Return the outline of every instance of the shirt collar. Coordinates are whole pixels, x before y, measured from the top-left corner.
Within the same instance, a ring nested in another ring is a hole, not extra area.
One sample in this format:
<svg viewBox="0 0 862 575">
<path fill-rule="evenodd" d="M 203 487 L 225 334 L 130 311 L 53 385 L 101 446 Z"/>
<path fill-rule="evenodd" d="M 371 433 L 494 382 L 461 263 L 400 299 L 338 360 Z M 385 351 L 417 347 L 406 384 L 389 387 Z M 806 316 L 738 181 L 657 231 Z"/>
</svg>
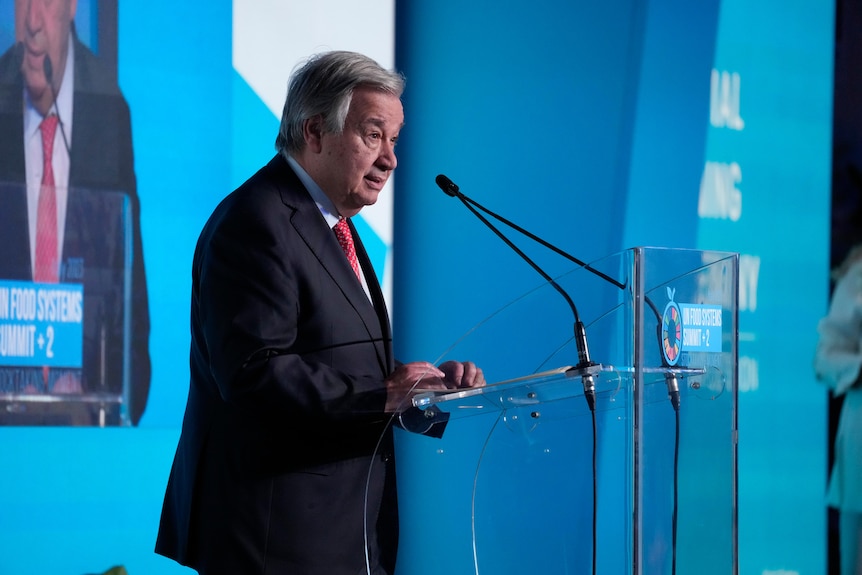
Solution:
<svg viewBox="0 0 862 575">
<path fill-rule="evenodd" d="M 302 183 L 306 188 L 329 226 L 332 227 L 337 223 L 340 217 L 333 203 L 329 198 L 294 158 L 288 154 L 284 154 L 288 163 L 297 175 Z"/>
</svg>

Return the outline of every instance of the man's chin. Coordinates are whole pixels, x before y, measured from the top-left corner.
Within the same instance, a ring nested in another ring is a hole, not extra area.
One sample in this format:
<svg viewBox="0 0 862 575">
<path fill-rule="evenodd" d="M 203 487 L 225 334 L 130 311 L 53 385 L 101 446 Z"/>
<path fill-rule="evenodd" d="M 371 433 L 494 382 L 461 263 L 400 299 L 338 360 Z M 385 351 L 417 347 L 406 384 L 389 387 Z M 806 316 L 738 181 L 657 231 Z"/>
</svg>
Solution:
<svg viewBox="0 0 862 575">
<path fill-rule="evenodd" d="M 363 207 L 373 205 L 377 202 L 379 195 L 380 191 L 366 191 L 360 199 Z"/>
<path fill-rule="evenodd" d="M 351 217 L 356 214 L 365 207 L 373 205 L 377 202 L 380 191 L 365 189 L 363 190 L 355 190 L 345 198 L 345 202 L 339 208 L 340 213 L 347 217 Z"/>
<path fill-rule="evenodd" d="M 44 97 L 48 88 L 44 73 L 31 70 L 25 69 L 23 74 L 25 86 L 32 101 L 37 101 Z"/>
</svg>

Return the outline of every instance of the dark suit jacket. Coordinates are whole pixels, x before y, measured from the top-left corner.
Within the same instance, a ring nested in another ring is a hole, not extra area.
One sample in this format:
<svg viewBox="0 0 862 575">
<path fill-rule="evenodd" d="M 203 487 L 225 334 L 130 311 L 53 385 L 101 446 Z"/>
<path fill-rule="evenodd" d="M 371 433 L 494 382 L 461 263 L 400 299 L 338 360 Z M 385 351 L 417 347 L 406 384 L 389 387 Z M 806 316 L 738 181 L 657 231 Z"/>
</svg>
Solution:
<svg viewBox="0 0 862 575">
<path fill-rule="evenodd" d="M 199 238 L 193 261 L 191 324 L 191 384 L 182 432 L 167 488 L 156 551 L 205 573 L 358 575 L 365 572 L 366 527 L 373 574 L 394 568 L 397 533 L 391 437 L 386 430 L 384 379 L 393 368 L 390 328 L 382 295 L 367 256 L 354 230 L 358 255 L 372 294 L 372 305 L 350 267 L 334 235 L 301 182 L 283 158 L 278 156 L 218 205 Z"/>
<path fill-rule="evenodd" d="M 61 281 L 84 283 L 84 333 L 83 384 L 85 391 L 104 391 L 102 377 L 109 391 L 118 391 L 122 376 L 123 342 L 122 272 L 127 257 L 119 227 L 122 217 L 133 218 L 133 234 L 131 240 L 131 339 L 129 416 L 136 425 L 146 406 L 150 383 L 149 330 L 148 300 L 139 219 L 139 202 L 136 190 L 129 109 L 117 85 L 106 79 L 110 76 L 93 54 L 76 37 L 73 119 L 66 229 L 61 262 Z M 9 49 L 0 60 L 0 207 L 0 279 L 31 280 L 30 243 L 27 223 L 25 161 L 23 142 L 23 80 L 14 49 Z M 121 214 L 110 195 L 99 196 L 106 191 L 128 193 L 130 214 Z M 104 375 L 101 368 L 102 340 L 106 345 Z M 87 195 L 82 189 L 96 192 Z"/>
</svg>

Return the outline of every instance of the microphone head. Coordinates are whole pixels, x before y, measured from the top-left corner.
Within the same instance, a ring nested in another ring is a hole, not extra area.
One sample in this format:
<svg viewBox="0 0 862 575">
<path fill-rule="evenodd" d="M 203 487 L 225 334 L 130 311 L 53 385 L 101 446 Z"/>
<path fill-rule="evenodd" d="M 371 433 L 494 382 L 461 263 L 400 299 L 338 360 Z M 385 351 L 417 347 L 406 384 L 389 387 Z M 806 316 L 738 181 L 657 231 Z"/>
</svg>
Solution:
<svg viewBox="0 0 862 575">
<path fill-rule="evenodd" d="M 436 182 L 439 187 L 449 196 L 454 197 L 460 195 L 459 187 L 446 176 L 440 173 L 436 178 Z"/>
<path fill-rule="evenodd" d="M 51 61 L 49 56 L 46 52 L 43 59 L 43 69 L 47 84 L 51 84 L 53 79 L 53 70 Z"/>
</svg>

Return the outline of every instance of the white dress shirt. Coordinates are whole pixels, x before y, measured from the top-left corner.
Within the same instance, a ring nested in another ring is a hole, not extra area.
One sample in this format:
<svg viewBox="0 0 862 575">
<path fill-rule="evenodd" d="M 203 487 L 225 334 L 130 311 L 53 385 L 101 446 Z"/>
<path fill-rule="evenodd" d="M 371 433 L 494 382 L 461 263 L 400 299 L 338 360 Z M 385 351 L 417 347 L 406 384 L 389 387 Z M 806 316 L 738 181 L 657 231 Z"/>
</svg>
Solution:
<svg viewBox="0 0 862 575">
<path fill-rule="evenodd" d="M 293 157 L 288 156 L 287 161 L 290 166 L 298 176 L 300 180 L 309 192 L 330 228 L 333 228 L 337 223 L 340 217 L 333 203 Z M 362 271 L 362 264 L 358 261 L 360 272 L 360 279 L 363 289 L 370 300 L 371 298 L 370 292 L 365 279 L 364 269 Z"/>
</svg>

